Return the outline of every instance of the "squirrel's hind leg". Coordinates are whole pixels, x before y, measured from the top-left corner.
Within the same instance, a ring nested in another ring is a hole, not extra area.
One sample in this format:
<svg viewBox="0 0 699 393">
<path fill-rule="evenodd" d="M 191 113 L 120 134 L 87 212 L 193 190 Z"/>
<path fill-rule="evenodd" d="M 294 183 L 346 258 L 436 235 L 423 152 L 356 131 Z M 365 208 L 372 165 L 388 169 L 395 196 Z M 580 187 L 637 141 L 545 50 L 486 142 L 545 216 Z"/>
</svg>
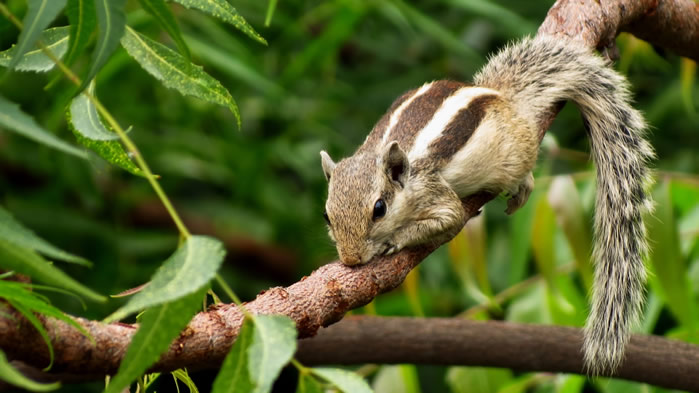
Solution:
<svg viewBox="0 0 699 393">
<path fill-rule="evenodd" d="M 534 178 L 532 172 L 529 172 L 519 184 L 512 190 L 510 190 L 511 196 L 508 200 L 507 204 L 507 208 L 505 212 L 509 215 L 514 213 L 526 203 L 534 187 Z"/>
</svg>

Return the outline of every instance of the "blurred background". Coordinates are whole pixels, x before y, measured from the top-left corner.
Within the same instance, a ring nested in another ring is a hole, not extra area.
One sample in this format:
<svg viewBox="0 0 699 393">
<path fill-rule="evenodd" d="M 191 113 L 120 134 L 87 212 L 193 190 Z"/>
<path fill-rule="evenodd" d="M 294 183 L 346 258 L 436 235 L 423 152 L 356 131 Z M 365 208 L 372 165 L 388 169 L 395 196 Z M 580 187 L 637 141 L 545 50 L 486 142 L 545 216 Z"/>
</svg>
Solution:
<svg viewBox="0 0 699 393">
<path fill-rule="evenodd" d="M 97 77 L 97 94 L 122 125 L 133 127 L 131 135 L 192 232 L 221 238 L 229 251 L 221 273 L 243 300 L 252 300 L 259 291 L 277 285 L 289 285 L 336 256 L 322 217 L 326 188 L 318 153 L 325 148 L 335 159 L 351 155 L 392 101 L 404 91 L 436 79 L 468 80 L 486 61 L 487 55 L 511 40 L 535 32 L 553 1 L 481 0 L 384 0 L 280 1 L 266 27 L 267 0 L 235 0 L 230 2 L 270 44 L 263 46 L 223 23 L 195 11 L 172 4 L 194 61 L 223 83 L 239 104 L 242 120 L 240 131 L 230 110 L 180 95 L 157 82 L 120 48 Z M 585 320 L 591 269 L 589 262 L 595 174 L 588 158 L 589 145 L 577 109 L 570 104 L 561 112 L 544 140 L 536 173 L 536 191 L 524 209 L 508 218 L 503 197 L 495 201 L 452 242 L 427 258 L 399 290 L 383 295 L 356 313 L 388 315 L 453 316 L 581 326 Z M 0 132 L 0 203 L 24 224 L 59 247 L 94 261 L 93 269 L 62 265 L 71 275 L 102 294 L 114 294 L 144 283 L 177 246 L 177 231 L 147 182 L 93 156 L 87 163 L 4 130 Z M 630 79 L 636 103 L 652 125 L 648 137 L 657 151 L 654 194 L 658 208 L 648 221 L 652 250 L 647 266 L 653 271 L 641 331 L 698 342 L 697 296 L 699 292 L 699 91 L 696 81 L 696 64 L 623 34 L 618 39 L 620 58 L 615 67 Z M 655 391 L 660 390 L 628 382 L 601 379 L 590 383 L 581 377 L 489 369 L 406 365 L 361 367 L 379 392 Z M 17 103 L 47 129 L 73 144 L 75 140 L 64 119 L 71 96 L 66 80 L 44 90 L 55 74 L 15 73 L 0 80 L 0 94 Z M 128 25 L 174 49 L 171 39 L 135 1 L 128 2 Z M 50 294 L 53 303 L 69 313 L 101 319 L 124 300 L 83 308 L 73 298 Z M 0 50 L 16 42 L 18 31 L 6 20 L 0 18 Z M 291 391 L 295 377 L 289 369 L 278 382 L 277 391 Z M 64 391 L 99 391 L 102 384 L 63 387 Z M 7 0 L 15 15 L 25 14 L 24 0 Z M 200 373 L 200 391 L 207 391 L 212 374 Z M 85 71 L 88 56 L 72 68 Z M 63 16 L 53 26 L 67 25 Z"/>
</svg>

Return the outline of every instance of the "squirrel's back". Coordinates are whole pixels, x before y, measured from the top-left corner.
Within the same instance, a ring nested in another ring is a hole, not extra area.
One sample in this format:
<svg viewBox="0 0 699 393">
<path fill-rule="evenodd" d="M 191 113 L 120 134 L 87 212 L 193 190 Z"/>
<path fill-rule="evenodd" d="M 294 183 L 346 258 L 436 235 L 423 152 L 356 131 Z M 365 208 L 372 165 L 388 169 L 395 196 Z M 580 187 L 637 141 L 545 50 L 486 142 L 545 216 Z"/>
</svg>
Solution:
<svg viewBox="0 0 699 393">
<path fill-rule="evenodd" d="M 537 139 L 529 124 L 518 118 L 508 102 L 501 97 L 498 91 L 491 89 L 449 80 L 437 80 L 407 92 L 397 98 L 374 127 L 357 153 L 381 151 L 389 143 L 395 140 L 407 155 L 414 171 L 438 170 L 460 198 L 478 191 L 489 190 L 498 193 L 529 171 L 536 160 Z M 507 118 L 508 130 L 500 129 L 503 118 Z"/>
</svg>

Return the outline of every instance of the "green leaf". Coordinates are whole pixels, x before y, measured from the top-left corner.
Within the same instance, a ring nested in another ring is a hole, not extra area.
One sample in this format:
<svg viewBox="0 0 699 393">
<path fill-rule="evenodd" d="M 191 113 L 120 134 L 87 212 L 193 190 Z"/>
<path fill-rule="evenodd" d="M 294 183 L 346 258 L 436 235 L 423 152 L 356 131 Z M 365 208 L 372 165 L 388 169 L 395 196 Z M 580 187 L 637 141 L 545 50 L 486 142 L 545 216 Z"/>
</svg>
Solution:
<svg viewBox="0 0 699 393">
<path fill-rule="evenodd" d="M 124 10 L 126 0 L 95 0 L 96 11 L 98 23 L 98 37 L 92 58 L 90 70 L 80 86 L 79 92 L 86 88 L 117 47 L 121 38 L 124 34 L 126 20 Z"/>
<path fill-rule="evenodd" d="M 17 46 L 16 44 L 14 55 L 8 66 L 9 69 L 14 69 L 20 62 L 28 51 L 36 45 L 42 31 L 51 23 L 66 4 L 66 0 L 28 0 L 28 9 L 23 21 L 23 28 L 19 36 Z"/>
<path fill-rule="evenodd" d="M 535 208 L 543 194 L 540 188 L 535 188 L 526 204 L 513 215 L 510 220 L 509 242 L 510 256 L 508 274 L 508 285 L 513 285 L 523 280 L 526 276 L 529 265 L 531 245 L 530 234 L 534 219 Z"/>
<path fill-rule="evenodd" d="M 256 315 L 253 320 L 255 327 L 253 334 L 253 339 L 248 351 L 249 361 L 249 370 L 252 380 L 256 387 L 254 393 L 266 393 L 270 391 L 273 383 L 281 370 L 290 360 L 296 350 L 297 342 L 297 333 L 294 322 L 290 318 L 280 315 Z"/>
<path fill-rule="evenodd" d="M 200 307 L 208 287 L 201 287 L 199 290 L 178 298 L 171 302 L 162 304 L 146 311 L 141 318 L 140 325 L 129 346 L 117 373 L 111 380 L 104 393 L 117 393 L 121 391 L 140 376 L 154 363 L 159 359 L 160 355 L 168 349 L 171 343 L 185 327 Z"/>
<path fill-rule="evenodd" d="M 179 369 L 171 372 L 176 385 L 177 385 L 179 381 L 185 384 L 191 393 L 200 393 L 194 382 L 188 374 L 187 369 Z M 177 390 L 179 391 L 179 386 L 177 386 Z"/>
<path fill-rule="evenodd" d="M 268 2 L 268 6 L 265 18 L 265 22 L 264 23 L 266 27 L 269 27 L 274 13 L 277 5 L 277 0 L 269 0 Z"/>
<path fill-rule="evenodd" d="M 263 44 L 267 45 L 266 40 L 257 33 L 237 11 L 234 7 L 229 4 L 226 0 L 172 0 L 188 8 L 193 8 L 201 11 L 232 25 L 244 33 L 249 37 Z"/>
<path fill-rule="evenodd" d="M 32 117 L 21 111 L 20 106 L 0 96 L 0 126 L 43 144 L 72 155 L 85 159 L 87 156 L 85 152 L 63 141 L 39 126 Z"/>
<path fill-rule="evenodd" d="M 438 42 L 451 52 L 462 56 L 475 64 L 482 64 L 484 61 L 483 57 L 473 49 L 438 22 L 427 16 L 411 5 L 401 0 L 394 0 L 393 2 L 406 16 L 412 23 L 426 35 Z"/>
<path fill-rule="evenodd" d="M 692 297 L 686 273 L 686 266 L 680 250 L 680 246 L 670 192 L 670 183 L 666 181 L 659 186 L 653 195 L 656 205 L 655 212 L 646 216 L 651 250 L 650 257 L 654 273 L 651 277 L 651 282 L 658 282 L 662 290 L 660 291 L 674 317 L 688 328 L 694 327 L 694 310 Z"/>
<path fill-rule="evenodd" d="M 74 98 L 71 102 L 68 115 L 70 117 L 69 122 L 79 134 L 85 138 L 97 141 L 119 140 L 119 136 L 114 132 L 110 130 L 103 124 L 95 106 L 85 94 L 81 94 Z M 94 90 L 91 85 L 88 90 L 92 95 Z"/>
<path fill-rule="evenodd" d="M 38 383 L 27 378 L 13 367 L 10 363 L 2 350 L 0 350 L 0 379 L 17 387 L 31 391 L 49 391 L 57 389 L 61 385 L 57 382 L 48 384 Z"/>
<path fill-rule="evenodd" d="M 346 43 L 352 37 L 355 32 L 355 27 L 360 21 L 366 10 L 366 7 L 359 7 L 348 5 L 347 2 L 342 2 L 336 11 L 337 17 L 334 17 L 323 30 L 321 34 L 313 39 L 303 50 L 302 52 L 292 57 L 291 61 L 284 70 L 282 77 L 283 81 L 291 82 L 299 79 L 311 65 L 321 64 L 327 59 L 333 59 L 340 56 L 339 52 Z"/>
<path fill-rule="evenodd" d="M 283 89 L 275 82 L 266 77 L 255 65 L 247 63 L 240 57 L 231 55 L 230 51 L 225 48 L 210 41 L 198 39 L 198 36 L 190 35 L 185 35 L 193 52 L 200 59 L 210 66 L 219 71 L 258 89 L 269 95 L 280 96 L 284 95 Z"/>
<path fill-rule="evenodd" d="M 531 235 L 532 247 L 539 271 L 544 277 L 550 288 L 553 288 L 553 284 L 555 277 L 555 258 L 554 247 L 555 225 L 555 218 L 554 213 L 546 198 L 540 198 L 537 202 L 535 210 L 533 226 Z"/>
<path fill-rule="evenodd" d="M 288 363 L 296 349 L 297 335 L 294 322 L 286 316 L 276 315 L 255 315 L 252 320 L 245 319 L 237 339 L 226 358 L 219 374 L 214 382 L 213 393 L 242 392 L 266 393 L 270 391 L 273 383 L 284 365 Z"/>
<path fill-rule="evenodd" d="M 105 297 L 98 294 L 75 280 L 33 251 L 13 244 L 1 239 L 0 240 L 0 266 L 7 270 L 13 270 L 19 273 L 25 274 L 39 281 L 68 290 L 94 301 L 102 302 L 107 301 Z"/>
<path fill-rule="evenodd" d="M 405 364 L 401 365 L 382 365 L 372 380 L 372 387 L 375 391 L 384 392 L 420 393 L 419 379 L 416 365 Z"/>
<path fill-rule="evenodd" d="M 448 3 L 455 8 L 460 8 L 468 11 L 469 15 L 480 15 L 492 21 L 502 27 L 499 31 L 514 37 L 518 37 L 530 34 L 535 34 L 537 30 L 537 25 L 524 18 L 509 8 L 487 0 L 448 0 Z"/>
<path fill-rule="evenodd" d="M 140 176 L 145 176 L 140 168 L 132 161 L 122 145 L 118 140 L 118 135 L 110 130 L 103 124 L 99 115 L 94 105 L 85 94 L 80 94 L 73 99 L 69 107 L 67 115 L 69 125 L 78 142 L 82 145 L 94 151 L 100 156 L 109 162 L 133 174 Z M 92 90 L 90 86 L 88 90 Z"/>
<path fill-rule="evenodd" d="M 566 237 L 575 257 L 576 265 L 585 285 L 585 288 L 589 290 L 592 286 L 593 276 L 592 266 L 590 262 L 591 248 L 591 235 L 584 214 L 581 199 L 571 176 L 556 176 L 551 184 L 548 195 L 548 201 L 553 209 L 558 223 Z"/>
<path fill-rule="evenodd" d="M 16 64 L 15 69 L 21 71 L 48 72 L 56 65 L 38 46 L 31 50 L 26 52 L 21 57 L 20 61 Z M 69 27 L 56 27 L 43 31 L 40 38 L 43 44 L 58 58 L 62 58 L 68 47 L 68 34 Z M 17 49 L 16 45 L 7 50 L 0 52 L 0 66 L 9 67 L 11 60 L 15 60 Z"/>
<path fill-rule="evenodd" d="M 296 393 L 322 393 L 324 392 L 323 388 L 319 382 L 312 376 L 306 373 L 302 373 L 299 378 Z"/>
<path fill-rule="evenodd" d="M 58 319 L 67 323 L 74 327 L 86 336 L 90 337 L 88 331 L 84 327 L 55 307 L 50 304 L 38 295 L 26 288 L 31 288 L 48 289 L 42 286 L 32 285 L 9 281 L 0 281 L 0 298 L 4 298 L 21 304 L 27 308 L 35 312 Z"/>
<path fill-rule="evenodd" d="M 681 67 L 682 100 L 687 112 L 692 116 L 696 115 L 697 110 L 696 105 L 696 101 L 693 97 L 693 93 L 695 89 L 696 83 L 695 84 L 697 69 L 696 62 L 686 58 L 682 58 Z"/>
<path fill-rule="evenodd" d="M 18 246 L 28 248 L 45 255 L 60 260 L 88 266 L 92 264 L 85 259 L 62 250 L 56 247 L 37 236 L 34 232 L 27 228 L 13 218 L 14 217 L 0 205 L 0 239 L 7 241 Z"/>
<path fill-rule="evenodd" d="M 70 23 L 70 38 L 69 49 L 64 62 L 68 66 L 72 65 L 77 58 L 84 52 L 89 42 L 91 36 L 97 25 L 95 2 L 94 0 L 68 0 L 66 11 L 67 16 Z"/>
<path fill-rule="evenodd" d="M 514 298 L 506 309 L 506 320 L 515 322 L 548 324 L 552 323 L 552 317 L 549 307 L 542 307 L 547 301 L 548 292 L 546 286 L 542 283 L 537 283 L 531 288 Z"/>
<path fill-rule="evenodd" d="M 47 371 L 53 366 L 54 357 L 54 352 L 49 335 L 39 319 L 34 314 L 33 312 L 20 303 L 16 302 L 11 299 L 7 299 L 7 302 L 24 316 L 37 331 L 42 338 L 46 345 L 49 353 L 49 364 L 42 370 Z"/>
<path fill-rule="evenodd" d="M 449 254 L 453 267 L 460 279 L 462 285 L 468 295 L 480 303 L 489 302 L 492 297 L 492 289 L 489 282 L 485 262 L 485 220 L 480 216 L 472 219 L 468 222 L 464 228 L 448 245 Z"/>
<path fill-rule="evenodd" d="M 164 0 L 139 0 L 143 8 L 154 17 L 161 26 L 170 36 L 175 42 L 181 54 L 183 54 L 189 61 L 190 55 L 189 50 L 183 38 L 178 24 L 171 10 Z"/>
<path fill-rule="evenodd" d="M 331 368 L 311 368 L 312 373 L 331 383 L 341 391 L 345 393 L 371 393 L 372 390 L 365 380 L 356 373 L 341 369 Z"/>
<path fill-rule="evenodd" d="M 512 371 L 504 369 L 487 368 L 479 367 L 450 367 L 447 373 L 446 380 L 450 387 L 452 392 L 459 393 L 485 393 L 496 392 L 512 379 Z"/>
<path fill-rule="evenodd" d="M 559 385 L 558 393 L 578 393 L 582 392 L 586 381 L 586 379 L 584 376 L 576 375 L 565 375 L 567 376 L 562 376 L 564 380 Z"/>
<path fill-rule="evenodd" d="M 249 372 L 249 359 L 248 355 L 253 339 L 254 323 L 248 318 L 246 318 L 234 343 L 231 349 L 227 355 L 217 376 L 213 384 L 212 393 L 248 393 L 253 392 L 255 387 Z"/>
<path fill-rule="evenodd" d="M 192 64 L 179 54 L 163 45 L 140 34 L 127 27 L 127 31 L 121 41 L 123 46 L 129 54 L 148 72 L 163 83 L 167 87 L 176 89 L 183 95 L 196 97 L 206 101 L 228 107 L 235 116 L 240 128 L 240 117 L 237 105 L 228 91 L 215 79 L 203 71 L 201 67 Z"/>
<path fill-rule="evenodd" d="M 198 291 L 209 283 L 222 263 L 225 251 L 220 241 L 210 237 L 194 235 L 187 238 L 186 242 L 169 258 L 163 264 L 153 276 L 148 286 L 132 297 L 129 302 L 109 316 L 105 321 L 109 322 L 121 319 L 137 311 L 172 301 L 176 299 Z"/>
</svg>

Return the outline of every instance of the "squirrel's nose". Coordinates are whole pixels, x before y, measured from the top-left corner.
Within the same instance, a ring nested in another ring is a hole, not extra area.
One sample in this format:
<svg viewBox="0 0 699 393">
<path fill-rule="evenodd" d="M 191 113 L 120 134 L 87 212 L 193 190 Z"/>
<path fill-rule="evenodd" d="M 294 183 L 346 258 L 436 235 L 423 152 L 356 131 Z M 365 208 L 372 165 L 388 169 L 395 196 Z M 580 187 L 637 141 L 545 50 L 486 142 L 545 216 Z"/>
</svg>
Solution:
<svg viewBox="0 0 699 393">
<path fill-rule="evenodd" d="M 350 254 L 346 254 L 340 253 L 340 258 L 343 263 L 344 264 L 350 266 L 359 264 L 361 261 L 360 257 L 358 255 Z"/>
</svg>

